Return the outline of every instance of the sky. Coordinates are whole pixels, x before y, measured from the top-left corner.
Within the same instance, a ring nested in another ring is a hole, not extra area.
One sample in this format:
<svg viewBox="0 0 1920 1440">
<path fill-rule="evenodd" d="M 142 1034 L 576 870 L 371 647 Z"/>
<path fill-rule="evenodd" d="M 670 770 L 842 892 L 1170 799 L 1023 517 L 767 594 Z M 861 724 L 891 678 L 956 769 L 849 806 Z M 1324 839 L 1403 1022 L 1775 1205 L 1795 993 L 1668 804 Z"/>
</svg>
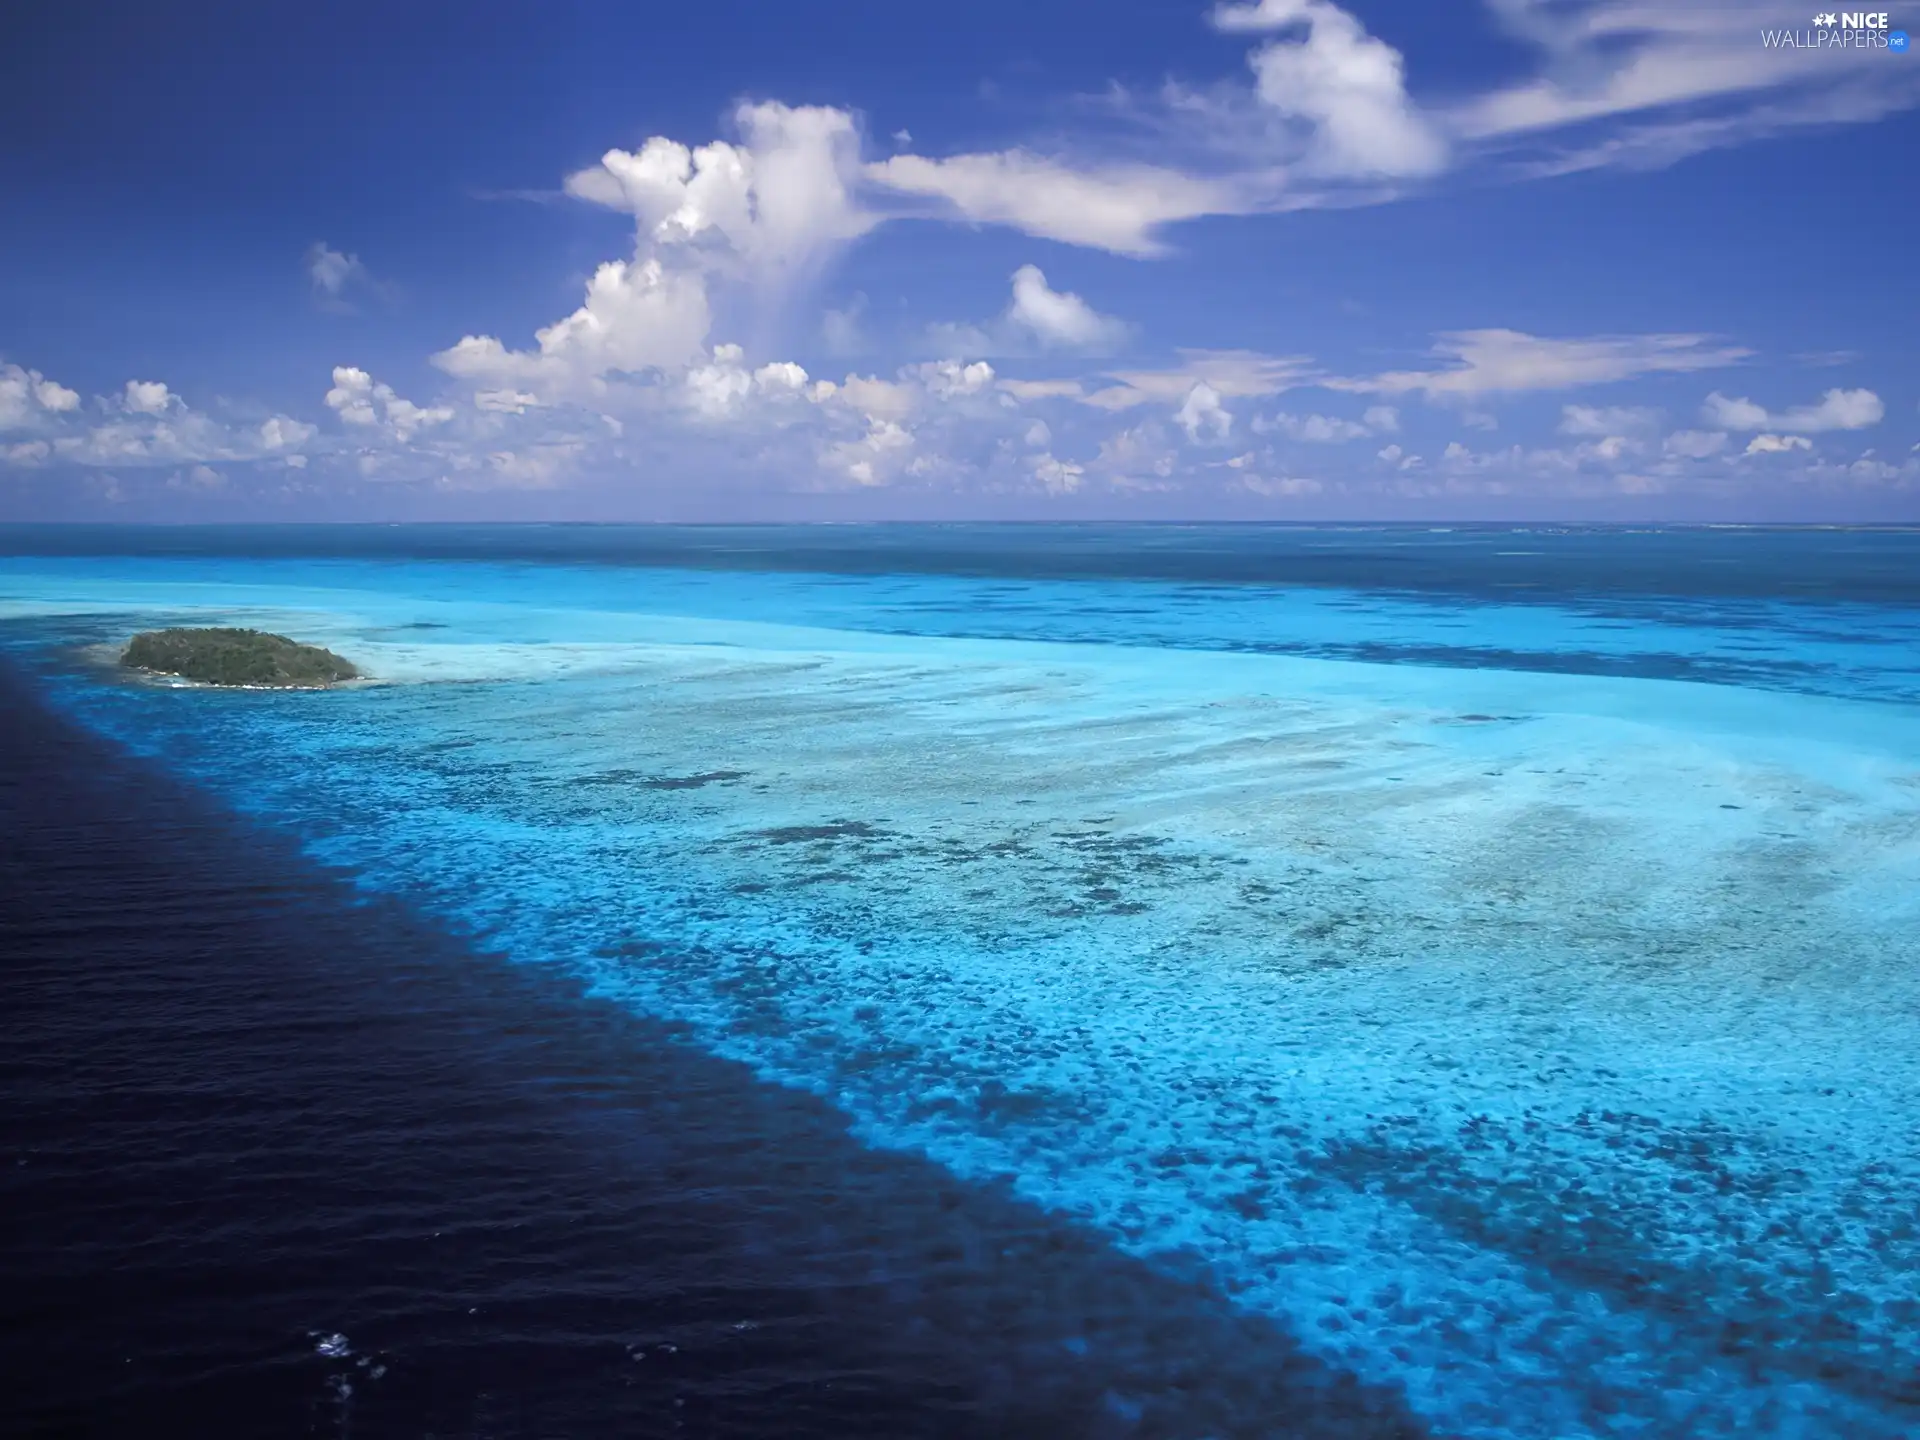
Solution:
<svg viewBox="0 0 1920 1440">
<path fill-rule="evenodd" d="M 1920 521 L 1920 354 L 1908 285 L 1920 229 L 1920 58 L 1902 45 L 1913 11 L 1815 13 L 1797 0 L 1173 0 L 634 4 L 70 3 L 17 8 L 0 52 L 0 520 L 1139 520 Z"/>
</svg>

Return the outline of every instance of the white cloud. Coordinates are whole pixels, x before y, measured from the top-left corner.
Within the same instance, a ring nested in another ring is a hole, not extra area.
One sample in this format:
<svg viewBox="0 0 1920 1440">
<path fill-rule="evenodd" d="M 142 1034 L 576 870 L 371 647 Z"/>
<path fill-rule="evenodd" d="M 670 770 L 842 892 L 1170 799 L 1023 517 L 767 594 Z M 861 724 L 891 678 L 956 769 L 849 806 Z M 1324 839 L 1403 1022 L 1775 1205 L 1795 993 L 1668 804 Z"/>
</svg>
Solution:
<svg viewBox="0 0 1920 1440">
<path fill-rule="evenodd" d="M 1132 121 L 1160 134 L 1162 159 L 1122 161 L 1111 157 L 1111 136 L 1091 137 L 1084 154 L 1044 156 L 1022 148 L 937 158 L 906 154 L 869 164 L 866 173 L 875 184 L 896 193 L 941 201 L 952 218 L 1010 226 L 1039 237 L 1143 258 L 1165 253 L 1164 227 L 1203 216 L 1247 214 L 1326 203 L 1330 194 L 1368 183 L 1384 198 L 1383 185 L 1436 174 L 1448 164 L 1448 144 L 1407 95 L 1402 56 L 1332 0 L 1266 0 L 1258 5 L 1224 5 L 1212 12 L 1214 26 L 1229 33 L 1299 32 L 1266 39 L 1248 55 L 1254 87 L 1216 86 L 1200 92 L 1172 83 L 1146 112 L 1117 89 L 1107 99 Z"/>
<path fill-rule="evenodd" d="M 724 417 L 753 391 L 753 376 L 739 363 L 744 353 L 739 346 L 723 345 L 715 348 L 710 363 L 689 369 L 684 382 L 688 398 L 694 411 L 708 418 Z"/>
<path fill-rule="evenodd" d="M 659 259 L 604 262 L 589 283 L 584 304 L 571 315 L 536 332 L 537 351 L 511 351 L 496 338 L 471 335 L 432 357 L 434 364 L 455 377 L 493 388 L 511 388 L 521 384 L 552 391 L 577 390 L 610 373 L 684 369 L 702 354 L 711 321 L 706 288 L 699 273 L 668 269 Z"/>
<path fill-rule="evenodd" d="M 325 403 L 347 424 L 358 428 L 382 431 L 403 444 L 408 443 L 416 433 L 445 423 L 454 417 L 453 409 L 444 406 L 422 407 L 400 396 L 388 385 L 375 381 L 367 372 L 356 367 L 340 366 L 333 370 L 333 387 L 325 394 Z"/>
<path fill-rule="evenodd" d="M 494 337 L 470 334 L 432 359 L 442 370 L 490 390 L 532 391 L 540 399 L 592 397 L 608 377 L 703 371 L 690 385 L 695 409 L 711 414 L 740 383 L 716 371 L 705 347 L 711 327 L 710 278 L 744 283 L 768 306 L 814 277 L 836 251 L 877 222 L 857 201 L 859 135 L 852 117 L 842 110 L 764 103 L 737 106 L 733 117 L 741 142 L 716 141 L 695 149 L 657 135 L 635 151 L 609 150 L 599 164 L 566 178 L 568 194 L 634 215 L 637 234 L 634 258 L 606 262 L 595 270 L 582 305 L 571 315 L 535 333 L 536 350 L 513 350 Z"/>
<path fill-rule="evenodd" d="M 283 415 L 276 415 L 263 422 L 259 428 L 259 442 L 263 449 L 270 451 L 297 450 L 304 446 L 317 432 L 318 428 Z"/>
<path fill-rule="evenodd" d="M 1203 382 L 1217 395 L 1228 398 L 1248 398 L 1274 395 L 1304 383 L 1312 373 L 1311 363 L 1303 357 L 1278 357 L 1245 350 L 1189 350 L 1180 351 L 1184 364 L 1172 369 L 1113 371 L 1107 376 L 1117 383 L 1082 396 L 1082 403 L 1103 410 L 1121 410 L 1152 402 L 1172 403 L 1189 396 L 1196 382 Z"/>
<path fill-rule="evenodd" d="M 767 394 L 796 393 L 803 391 L 807 385 L 808 375 L 804 368 L 793 362 L 772 362 L 758 368 L 754 373 L 754 382 L 757 389 Z"/>
<path fill-rule="evenodd" d="M 178 398 L 172 394 L 164 383 L 132 380 L 125 383 L 122 404 L 127 411 L 153 416 L 160 416 L 179 403 Z"/>
<path fill-rule="evenodd" d="M 1086 471 L 1084 467 L 1075 463 L 1058 459 L 1050 453 L 1030 457 L 1028 463 L 1035 477 L 1048 492 L 1056 494 L 1070 493 L 1079 489 Z"/>
<path fill-rule="evenodd" d="M 475 407 L 484 412 L 506 414 L 523 414 L 529 409 L 540 405 L 539 397 L 532 394 L 511 389 L 476 391 L 472 397 Z"/>
<path fill-rule="evenodd" d="M 308 275 L 315 289 L 329 296 L 338 296 L 351 278 L 365 271 L 359 257 L 334 250 L 322 241 L 316 241 L 309 249 L 306 259 Z"/>
<path fill-rule="evenodd" d="M 1088 468 L 1097 470 L 1108 479 L 1126 489 L 1165 489 L 1178 464 L 1178 458 L 1157 421 L 1130 427 L 1101 441 L 1097 458 Z"/>
<path fill-rule="evenodd" d="M 1544 62 L 1539 75 L 1463 101 L 1445 117 L 1453 132 L 1484 150 L 1508 152 L 1527 174 L 1553 174 L 1603 166 L 1658 166 L 1706 149 L 1731 145 L 1806 126 L 1870 120 L 1920 100 L 1910 73 L 1842 54 L 1816 57 L 1759 43 L 1763 28 L 1806 29 L 1808 16 L 1797 0 L 1695 0 L 1683 5 L 1654 0 L 1486 0 L 1508 31 L 1535 48 Z"/>
<path fill-rule="evenodd" d="M 1261 0 L 1256 4 L 1222 5 L 1212 13 L 1215 26 L 1227 32 L 1261 32 L 1305 26 L 1303 38 L 1272 41 L 1249 56 L 1260 101 L 1276 114 L 1308 123 L 1313 132 L 1305 164 L 1308 172 L 1345 178 L 1427 176 L 1445 167 L 1448 149 L 1439 134 L 1415 109 L 1405 89 L 1403 59 L 1395 49 L 1370 34 L 1352 14 L 1326 0 Z"/>
<path fill-rule="evenodd" d="M 1624 406 L 1602 407 L 1569 404 L 1562 407 L 1562 419 L 1559 428 L 1560 433 L 1571 436 L 1600 437 L 1645 431 L 1658 424 L 1662 414 L 1657 408 Z"/>
<path fill-rule="evenodd" d="M 1011 302 L 1002 314 L 983 324 L 935 324 L 924 337 L 935 353 L 1003 356 L 1062 350 L 1088 354 L 1110 353 L 1126 341 L 1130 328 L 1121 320 L 1098 313 L 1077 294 L 1052 290 L 1040 268 L 1030 264 L 1021 266 L 1011 278 Z"/>
<path fill-rule="evenodd" d="M 1400 428 L 1399 412 L 1394 406 L 1376 405 L 1365 408 L 1361 421 L 1371 430 L 1377 433 L 1397 433 Z"/>
<path fill-rule="evenodd" d="M 1469 399 L 1485 394 L 1562 389 L 1613 382 L 1651 373 L 1684 373 L 1733 364 L 1752 353 L 1741 348 L 1710 343 L 1710 337 L 1691 334 L 1660 334 L 1550 339 L 1504 328 L 1441 333 L 1431 352 L 1448 363 L 1431 370 L 1390 372 L 1367 379 L 1327 381 L 1329 388 L 1384 394 L 1421 393 L 1431 400 Z"/>
<path fill-rule="evenodd" d="M 876 421 L 899 421 L 912 414 L 919 401 L 920 391 L 918 385 L 848 374 L 831 398 Z"/>
<path fill-rule="evenodd" d="M 1870 389 L 1829 389 L 1818 402 L 1775 413 L 1747 398 L 1729 398 L 1715 391 L 1702 406 L 1703 417 L 1711 426 L 1734 431 L 1776 430 L 1800 434 L 1869 428 L 1883 420 L 1886 408 L 1880 397 Z"/>
<path fill-rule="evenodd" d="M 56 417 L 76 411 L 81 400 L 77 393 L 45 377 L 40 372 L 9 363 L 0 366 L 0 433 L 40 427 Z"/>
<path fill-rule="evenodd" d="M 828 447 L 822 457 L 824 468 L 839 472 L 856 485 L 867 487 L 885 484 L 904 466 L 906 454 L 915 445 L 912 433 L 892 420 L 875 418 L 870 421 L 866 434 L 856 441 L 842 442 Z"/>
<path fill-rule="evenodd" d="M 1745 454 L 1752 455 L 1788 453 L 1796 450 L 1811 451 L 1812 443 L 1803 436 L 1795 435 L 1782 436 L 1770 434 L 1761 434 L 1753 437 L 1745 449 Z"/>
<path fill-rule="evenodd" d="M 1012 278 L 1013 298 L 1006 317 L 1010 323 L 1031 333 L 1042 346 L 1098 351 L 1116 346 L 1125 339 L 1127 326 L 1122 321 L 1097 313 L 1077 294 L 1050 289 L 1043 271 L 1030 263 L 1017 270 Z"/>
<path fill-rule="evenodd" d="M 351 313 L 354 308 L 348 297 L 355 294 L 373 294 L 385 297 L 390 296 L 391 288 L 375 279 L 358 256 L 337 250 L 323 241 L 315 241 L 306 252 L 304 265 L 316 303 L 324 310 Z"/>
<path fill-rule="evenodd" d="M 204 464 L 196 464 L 184 471 L 178 472 L 167 481 L 167 487 L 171 489 L 201 492 L 219 491 L 226 488 L 227 478 L 220 472 Z"/>
<path fill-rule="evenodd" d="M 565 190 L 576 197 L 634 214 L 643 247 L 687 250 L 706 262 L 732 262 L 762 286 L 785 287 L 811 276 L 836 249 L 869 230 L 878 218 L 861 208 L 853 194 L 859 178 L 859 135 L 851 114 L 834 108 L 763 103 L 741 103 L 732 115 L 743 143 L 715 142 L 693 149 L 666 137 L 652 137 L 636 152 L 609 150 L 598 165 L 566 177 Z"/>
<path fill-rule="evenodd" d="M 281 414 L 247 425 L 230 425 L 191 408 L 162 381 L 133 380 L 110 397 L 97 397 L 91 407 L 82 405 L 78 393 L 17 365 L 0 365 L 0 431 L 28 431 L 33 437 L 0 447 L 0 460 L 15 466 L 69 465 L 92 468 L 105 466 L 141 468 L 163 465 L 186 466 L 179 476 L 189 478 L 195 465 L 285 457 L 309 442 L 315 428 Z"/>
<path fill-rule="evenodd" d="M 1920 102 L 1912 67 L 1841 63 L 1811 67 L 1801 53 L 1762 46 L 1757 31 L 1768 24 L 1805 26 L 1790 0 L 1487 0 L 1497 20 L 1540 55 L 1535 75 L 1437 107 L 1422 107 L 1409 92 L 1402 55 L 1333 0 L 1259 0 L 1216 7 L 1211 20 L 1220 31 L 1265 37 L 1247 57 L 1254 85 L 1167 83 L 1153 100 L 1115 88 L 1087 109 L 1103 109 L 1144 140 L 1118 159 L 1125 142 L 1111 130 L 1089 133 L 1044 155 L 1022 147 L 936 159 L 907 153 L 869 164 L 865 174 L 882 190 L 941 202 L 953 218 L 1013 226 L 1037 236 L 1141 257 L 1164 253 L 1163 227 L 1194 218 L 1390 200 L 1452 167 L 1494 165 L 1514 180 L 1604 166 L 1662 166 L 1689 154 L 1810 125 L 1864 122 Z"/>
<path fill-rule="evenodd" d="M 1232 416 L 1224 407 L 1220 393 L 1203 380 L 1193 385 L 1175 416 L 1175 420 L 1186 432 L 1190 441 L 1201 444 L 1208 438 L 1223 442 L 1231 432 Z"/>
<path fill-rule="evenodd" d="M 900 193 L 944 201 L 952 216 L 978 223 L 1007 225 L 1038 237 L 1140 257 L 1159 255 L 1167 249 L 1156 232 L 1168 223 L 1206 215 L 1244 213 L 1250 206 L 1228 184 L 1161 167 L 1138 165 L 1081 168 L 1019 150 L 961 155 L 939 160 L 904 154 L 865 167 L 872 182 Z"/>
<path fill-rule="evenodd" d="M 1366 424 L 1339 417 L 1331 417 L 1319 414 L 1298 415 L 1282 412 L 1270 417 L 1257 417 L 1252 427 L 1257 434 L 1276 430 L 1296 440 L 1312 443 L 1341 443 L 1365 437 L 1373 433 Z"/>
<path fill-rule="evenodd" d="M 916 367 L 916 371 L 930 394 L 939 399 L 948 400 L 979 393 L 992 383 L 995 375 L 991 365 L 983 361 L 965 363 L 955 360 L 946 360 Z"/>
</svg>

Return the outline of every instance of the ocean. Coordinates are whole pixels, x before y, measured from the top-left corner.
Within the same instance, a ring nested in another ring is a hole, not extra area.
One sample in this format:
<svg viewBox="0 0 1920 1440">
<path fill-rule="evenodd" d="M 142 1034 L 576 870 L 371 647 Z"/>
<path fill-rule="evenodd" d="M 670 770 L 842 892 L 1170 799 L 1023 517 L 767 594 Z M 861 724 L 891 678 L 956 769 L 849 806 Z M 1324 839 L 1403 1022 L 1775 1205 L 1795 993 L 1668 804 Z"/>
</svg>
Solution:
<svg viewBox="0 0 1920 1440">
<path fill-rule="evenodd" d="M 7 1409 L 28 1434 L 1900 1437 L 1920 1423 L 1920 531 L 1544 527 L 982 526 L 799 527 L 383 526 L 144 529 L 0 527 L 0 953 L 10 1042 L 1 1061 Z M 168 624 L 255 624 L 342 652 L 373 681 L 325 693 L 222 691 L 131 680 L 109 658 L 133 631 Z"/>
</svg>

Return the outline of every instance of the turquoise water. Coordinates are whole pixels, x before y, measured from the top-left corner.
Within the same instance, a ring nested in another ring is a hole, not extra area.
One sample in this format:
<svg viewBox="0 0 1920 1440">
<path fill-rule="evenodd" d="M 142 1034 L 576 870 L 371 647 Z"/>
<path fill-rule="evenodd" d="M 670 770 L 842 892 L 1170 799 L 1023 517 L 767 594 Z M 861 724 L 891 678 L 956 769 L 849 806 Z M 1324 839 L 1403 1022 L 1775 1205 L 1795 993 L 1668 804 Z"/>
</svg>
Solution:
<svg viewBox="0 0 1920 1440">
<path fill-rule="evenodd" d="M 1908 595 L 1848 590 L 1846 561 L 1789 543 L 1738 585 L 1700 583 L 1715 554 L 1614 538 L 1645 576 L 1627 591 L 1531 579 L 1523 597 L 1473 569 L 1556 541 L 1497 536 L 1434 584 L 1355 564 L 1333 584 L 1206 580 L 1206 559 L 1068 578 L 1013 557 L 994 567 L 902 560 L 896 531 L 849 563 L 806 569 L 769 541 L 747 560 L 413 556 L 385 553 L 20 555 L 0 561 L 0 618 L 70 712 L 278 826 L 371 891 L 400 895 L 522 962 L 563 965 L 772 1081 L 829 1097 L 868 1145 L 912 1151 L 1073 1217 L 1123 1251 L 1208 1275 L 1240 1306 L 1277 1319 L 1328 1361 L 1393 1386 L 1443 1432 L 1487 1437 L 1911 1435 L 1920 1409 L 1920 617 Z M 226 693 L 118 681 L 79 651 L 159 623 L 255 623 L 341 650 L 379 682 L 329 694 Z"/>
</svg>

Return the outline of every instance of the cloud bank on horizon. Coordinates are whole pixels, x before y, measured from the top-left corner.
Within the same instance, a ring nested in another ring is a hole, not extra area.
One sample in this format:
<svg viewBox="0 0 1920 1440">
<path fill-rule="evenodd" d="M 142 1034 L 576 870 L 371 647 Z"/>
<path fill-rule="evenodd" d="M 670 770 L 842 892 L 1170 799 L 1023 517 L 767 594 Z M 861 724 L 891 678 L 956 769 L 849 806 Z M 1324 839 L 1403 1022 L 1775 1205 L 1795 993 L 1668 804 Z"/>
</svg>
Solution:
<svg viewBox="0 0 1920 1440">
<path fill-rule="evenodd" d="M 769 496 L 833 504 L 835 514 L 1168 513 L 1292 516 L 1526 512 L 1740 508 L 1768 495 L 1808 510 L 1920 511 L 1913 357 L 1783 351 L 1778 327 L 1566 326 L 1606 308 L 1578 295 L 1548 329 L 1560 293 L 1502 293 L 1473 326 L 1399 331 L 1367 351 L 1324 323 L 1280 350 L 1264 338 L 1291 333 L 1274 274 L 1311 288 L 1286 248 L 1312 211 L 1322 232 L 1369 211 L 1407 215 L 1395 271 L 1420 267 L 1420 227 L 1483 204 L 1556 206 L 1586 176 L 1605 206 L 1632 207 L 1636 187 L 1676 166 L 1794 136 L 1870 133 L 1920 106 L 1920 69 L 1885 54 L 1807 54 L 1761 43 L 1761 29 L 1804 22 L 1787 3 L 1487 0 L 1474 13 L 1507 65 L 1493 77 L 1430 67 L 1418 90 L 1406 55 L 1351 8 L 1325 0 L 1217 4 L 1194 19 L 1243 53 L 1240 72 L 1062 98 L 1050 121 L 1002 146 L 929 154 L 874 139 L 865 116 L 842 106 L 759 99 L 734 103 L 719 137 L 692 142 L 659 133 L 558 177 L 567 204 L 624 217 L 630 241 L 592 266 L 575 308 L 524 334 L 448 333 L 397 386 L 360 355 L 343 352 L 306 398 L 187 399 L 194 377 L 136 378 L 91 397 L 36 367 L 31 335 L 0 335 L 0 506 L 112 512 L 132 500 L 178 517 L 284 508 L 384 515 L 396 495 L 458 517 L 505 493 L 544 492 L 556 517 L 577 493 L 645 519 L 659 510 L 753 519 Z M 884 239 L 895 247 L 1026 247 L 993 304 L 956 314 L 938 276 L 902 290 L 879 335 L 861 290 L 837 297 Z M 391 308 L 397 287 L 344 247 L 316 239 L 299 258 L 314 312 L 338 318 Z M 1225 288 L 1248 336 L 1182 333 L 1182 296 Z M 1606 289 L 1609 245 L 1566 258 L 1576 290 Z M 1804 224 L 1775 194 L 1742 192 L 1756 227 Z M 1243 239 L 1235 272 L 1194 256 L 1208 229 Z"/>
</svg>

